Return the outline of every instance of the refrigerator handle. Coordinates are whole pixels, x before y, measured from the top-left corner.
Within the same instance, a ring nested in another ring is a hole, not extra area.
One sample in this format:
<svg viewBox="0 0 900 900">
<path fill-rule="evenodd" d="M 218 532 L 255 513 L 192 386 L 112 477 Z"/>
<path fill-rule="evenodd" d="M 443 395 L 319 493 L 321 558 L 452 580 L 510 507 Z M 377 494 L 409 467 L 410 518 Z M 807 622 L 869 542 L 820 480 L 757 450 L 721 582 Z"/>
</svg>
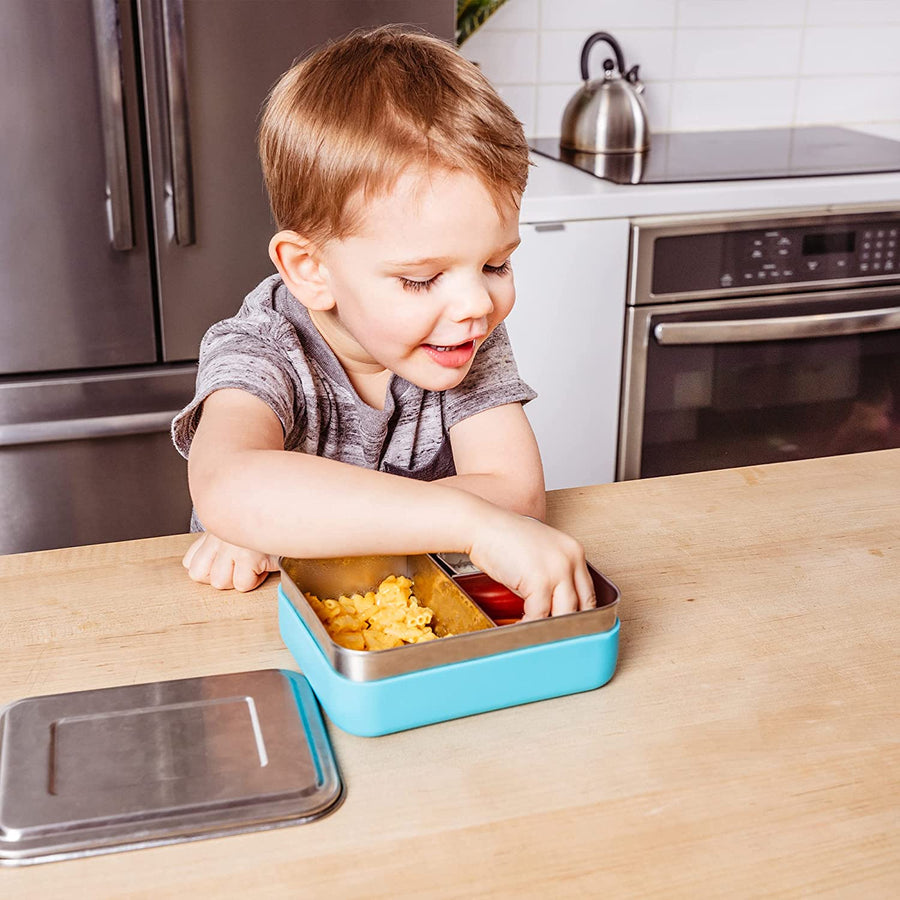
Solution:
<svg viewBox="0 0 900 900">
<path fill-rule="evenodd" d="M 140 413 L 62 420 L 48 420 L 0 425 L 0 447 L 77 440 L 118 437 L 169 431 L 173 419 L 181 410 L 171 410 L 159 412 Z"/>
<path fill-rule="evenodd" d="M 180 246 L 187 246 L 195 243 L 192 171 L 189 133 L 183 0 L 162 0 L 164 56 L 165 60 L 168 126 L 170 147 L 170 161 L 171 183 L 166 185 L 166 199 L 171 238 Z"/>
<path fill-rule="evenodd" d="M 134 248 L 125 118 L 123 98 L 123 78 L 117 0 L 92 0 L 96 45 L 106 176 L 106 208 L 111 246 L 118 251 L 127 251 Z"/>
</svg>

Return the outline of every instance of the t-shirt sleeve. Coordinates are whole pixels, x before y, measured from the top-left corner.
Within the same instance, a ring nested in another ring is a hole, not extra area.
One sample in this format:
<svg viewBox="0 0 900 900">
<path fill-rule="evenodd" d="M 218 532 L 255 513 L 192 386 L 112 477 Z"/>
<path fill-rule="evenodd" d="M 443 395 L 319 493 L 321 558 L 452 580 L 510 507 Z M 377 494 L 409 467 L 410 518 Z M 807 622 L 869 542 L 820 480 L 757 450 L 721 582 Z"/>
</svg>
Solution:
<svg viewBox="0 0 900 900">
<path fill-rule="evenodd" d="M 172 437 L 177 450 L 186 458 L 201 415 L 203 401 L 215 391 L 228 388 L 244 390 L 266 403 L 280 420 L 285 436 L 293 433 L 303 412 L 302 392 L 296 390 L 290 361 L 282 349 L 290 326 L 286 322 L 263 320 L 239 315 L 211 326 L 201 342 L 195 395 L 192 400 L 172 421 Z"/>
<path fill-rule="evenodd" d="M 465 378 L 458 386 L 445 392 L 443 397 L 445 426 L 449 428 L 463 420 L 485 410 L 514 402 L 526 403 L 537 396 L 536 392 L 520 378 L 505 326 L 501 322 L 479 349 Z"/>
</svg>

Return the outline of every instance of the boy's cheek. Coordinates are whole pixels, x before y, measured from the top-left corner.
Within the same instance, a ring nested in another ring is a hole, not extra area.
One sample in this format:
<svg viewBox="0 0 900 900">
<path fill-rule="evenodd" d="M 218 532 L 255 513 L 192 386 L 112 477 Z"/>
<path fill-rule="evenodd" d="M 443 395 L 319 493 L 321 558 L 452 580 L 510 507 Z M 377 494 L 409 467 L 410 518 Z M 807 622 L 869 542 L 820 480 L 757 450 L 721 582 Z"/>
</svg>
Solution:
<svg viewBox="0 0 900 900">
<path fill-rule="evenodd" d="M 491 330 L 508 316 L 512 310 L 515 304 L 515 291 L 513 290 L 507 294 L 496 298 L 494 304 L 494 313 L 491 317 Z"/>
</svg>

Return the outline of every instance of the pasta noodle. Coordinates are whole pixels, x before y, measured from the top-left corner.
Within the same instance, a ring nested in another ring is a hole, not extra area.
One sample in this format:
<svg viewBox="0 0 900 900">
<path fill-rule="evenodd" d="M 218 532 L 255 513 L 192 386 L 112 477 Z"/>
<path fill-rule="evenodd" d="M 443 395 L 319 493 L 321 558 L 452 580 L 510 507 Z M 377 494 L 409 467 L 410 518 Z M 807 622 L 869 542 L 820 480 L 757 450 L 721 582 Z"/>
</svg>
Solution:
<svg viewBox="0 0 900 900">
<path fill-rule="evenodd" d="M 421 606 L 413 593 L 413 582 L 404 576 L 391 575 L 384 579 L 375 591 L 332 599 L 321 600 L 313 594 L 305 593 L 305 597 L 322 622 L 334 642 L 343 647 L 355 650 L 379 650 L 432 640 L 437 637 L 430 626 L 434 613 L 429 607 Z"/>
</svg>

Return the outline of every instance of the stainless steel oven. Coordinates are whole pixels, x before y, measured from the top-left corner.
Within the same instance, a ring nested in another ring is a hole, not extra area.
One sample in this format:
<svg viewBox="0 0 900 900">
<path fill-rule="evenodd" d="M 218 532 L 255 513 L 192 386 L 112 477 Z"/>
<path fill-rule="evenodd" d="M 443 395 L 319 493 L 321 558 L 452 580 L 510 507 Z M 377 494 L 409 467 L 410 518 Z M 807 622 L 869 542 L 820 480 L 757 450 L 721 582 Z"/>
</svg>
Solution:
<svg viewBox="0 0 900 900">
<path fill-rule="evenodd" d="M 617 476 L 619 480 L 829 455 L 900 446 L 900 209 L 894 208 L 843 209 L 824 213 L 785 213 L 637 220 L 632 228 Z"/>
</svg>

